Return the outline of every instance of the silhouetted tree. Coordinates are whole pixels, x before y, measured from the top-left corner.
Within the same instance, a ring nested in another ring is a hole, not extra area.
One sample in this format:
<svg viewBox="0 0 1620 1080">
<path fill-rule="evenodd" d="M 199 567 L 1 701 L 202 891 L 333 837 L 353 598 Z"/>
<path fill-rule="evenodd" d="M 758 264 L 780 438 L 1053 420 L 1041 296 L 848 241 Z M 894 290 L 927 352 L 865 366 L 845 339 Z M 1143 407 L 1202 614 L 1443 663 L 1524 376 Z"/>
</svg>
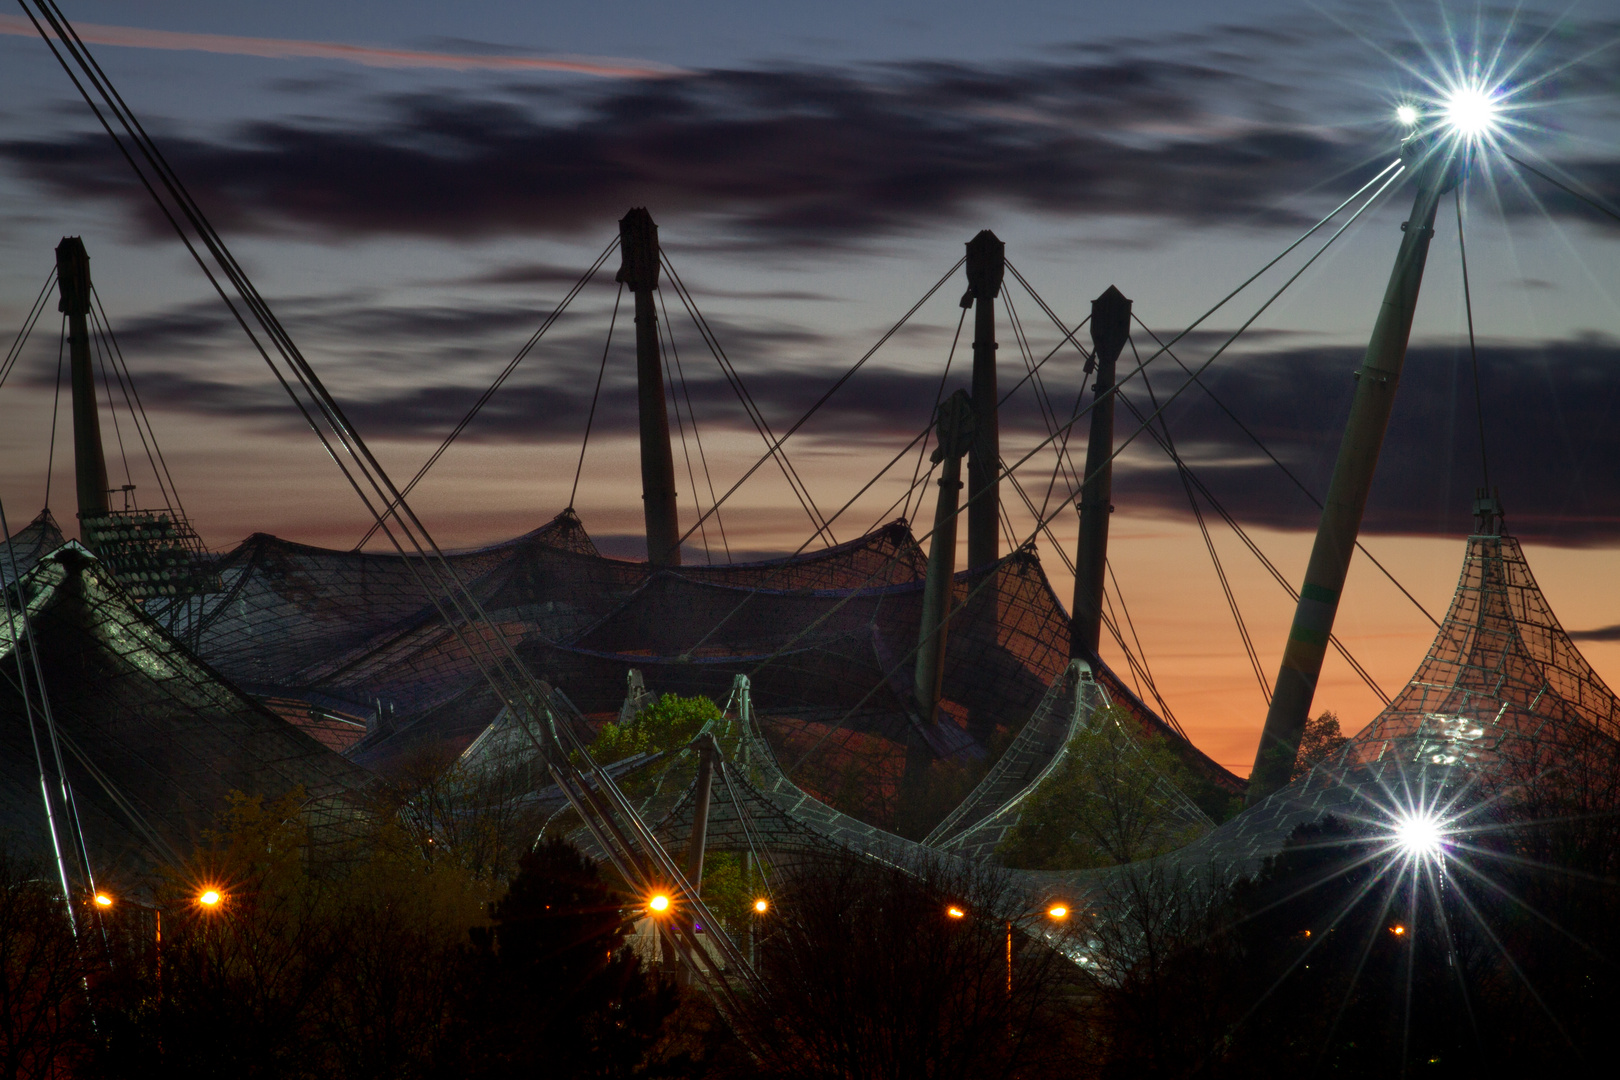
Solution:
<svg viewBox="0 0 1620 1080">
<path fill-rule="evenodd" d="M 666 1020 L 678 1006 L 679 994 L 673 982 L 649 972 L 627 944 L 632 900 L 605 882 L 596 865 L 564 840 L 547 839 L 523 857 L 505 895 L 490 908 L 491 926 L 473 930 L 473 953 L 463 975 L 467 981 L 461 1008 L 455 1072 L 469 1077 L 634 1077 L 642 1074 Z"/>
<path fill-rule="evenodd" d="M 771 1075 L 796 1078 L 953 1078 L 1038 1076 L 1066 1072 L 1084 1032 L 1074 994 L 1078 970 L 1053 947 L 1070 945 L 1068 924 L 1044 923 L 1001 871 L 944 864 L 900 868 L 850 857 L 830 856 L 801 867 L 789 881 L 780 883 L 758 947 L 758 968 L 768 991 L 751 1019 L 755 1041 L 767 1047 Z M 1009 921 L 1013 923 L 1010 987 L 1008 953 Z"/>
<path fill-rule="evenodd" d="M 70 1076 L 72 1068 L 84 1056 L 91 1032 L 83 981 L 97 972 L 78 947 L 60 892 L 44 867 L 15 859 L 0 850 L 0 1079 Z"/>
</svg>

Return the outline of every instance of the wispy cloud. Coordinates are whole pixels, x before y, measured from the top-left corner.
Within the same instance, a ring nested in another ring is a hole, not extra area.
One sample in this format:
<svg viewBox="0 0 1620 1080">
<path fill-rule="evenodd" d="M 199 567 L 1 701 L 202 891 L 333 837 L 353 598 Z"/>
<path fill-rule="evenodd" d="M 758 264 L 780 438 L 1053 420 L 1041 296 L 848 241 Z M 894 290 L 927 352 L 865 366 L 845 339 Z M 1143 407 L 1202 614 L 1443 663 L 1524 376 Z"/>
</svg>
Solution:
<svg viewBox="0 0 1620 1080">
<path fill-rule="evenodd" d="M 275 59 L 319 59 L 341 61 L 370 67 L 439 69 L 465 71 L 480 70 L 504 72 L 560 72 L 612 78 L 663 78 L 682 73 L 680 68 L 646 61 L 602 57 L 485 55 L 422 51 L 300 40 L 168 31 L 100 24 L 74 24 L 79 36 L 89 44 L 169 51 L 190 51 Z M 33 37 L 39 33 L 27 18 L 0 14 L 0 34 Z"/>
</svg>

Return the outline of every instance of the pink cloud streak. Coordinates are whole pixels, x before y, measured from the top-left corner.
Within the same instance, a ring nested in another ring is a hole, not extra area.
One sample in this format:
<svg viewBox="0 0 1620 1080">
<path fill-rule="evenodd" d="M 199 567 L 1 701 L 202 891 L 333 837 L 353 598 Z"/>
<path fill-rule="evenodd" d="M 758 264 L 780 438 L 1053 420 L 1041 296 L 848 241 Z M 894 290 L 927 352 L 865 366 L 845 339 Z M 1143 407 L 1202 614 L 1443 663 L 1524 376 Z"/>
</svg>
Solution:
<svg viewBox="0 0 1620 1080">
<path fill-rule="evenodd" d="M 582 57 L 484 56 L 359 46 L 311 41 L 167 31 L 96 24 L 76 24 L 77 33 L 87 43 L 123 47 L 250 56 L 271 59 L 306 58 L 346 61 L 372 67 L 508 71 L 551 71 L 615 78 L 662 78 L 681 74 L 683 69 L 651 62 Z M 38 33 L 30 21 L 18 16 L 0 15 L 0 34 L 35 37 Z"/>
</svg>

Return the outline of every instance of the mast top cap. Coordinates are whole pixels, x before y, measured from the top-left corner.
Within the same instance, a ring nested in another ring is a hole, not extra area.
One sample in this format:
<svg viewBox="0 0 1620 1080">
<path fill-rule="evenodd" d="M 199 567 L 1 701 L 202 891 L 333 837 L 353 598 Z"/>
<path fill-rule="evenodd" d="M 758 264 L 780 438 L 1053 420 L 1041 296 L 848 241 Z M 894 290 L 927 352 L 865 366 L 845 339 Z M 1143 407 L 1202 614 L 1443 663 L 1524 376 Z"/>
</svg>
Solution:
<svg viewBox="0 0 1620 1080">
<path fill-rule="evenodd" d="M 1005 245 L 991 230 L 981 230 L 966 246 L 966 272 L 968 280 L 968 288 L 962 299 L 961 306 L 967 309 L 976 299 L 991 300 L 998 295 L 1003 283 L 1005 266 Z"/>
<path fill-rule="evenodd" d="M 71 315 L 85 315 L 89 313 L 90 293 L 89 258 L 81 237 L 63 237 L 56 250 L 57 274 L 60 295 L 59 311 Z"/>
<path fill-rule="evenodd" d="M 616 281 L 625 284 L 634 292 L 650 291 L 658 287 L 660 247 L 658 237 L 658 228 L 646 208 L 631 208 L 619 222 L 620 232 L 621 266 L 616 276 Z"/>
</svg>

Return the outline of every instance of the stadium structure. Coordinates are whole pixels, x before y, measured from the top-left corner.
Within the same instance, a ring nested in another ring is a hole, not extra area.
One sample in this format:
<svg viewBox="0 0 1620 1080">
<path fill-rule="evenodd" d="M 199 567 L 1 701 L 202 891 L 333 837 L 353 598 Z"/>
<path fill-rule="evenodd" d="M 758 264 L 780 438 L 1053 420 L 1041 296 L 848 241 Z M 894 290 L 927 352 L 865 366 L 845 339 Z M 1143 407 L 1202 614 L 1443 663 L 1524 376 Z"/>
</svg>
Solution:
<svg viewBox="0 0 1620 1080">
<path fill-rule="evenodd" d="M 743 853 L 763 875 L 801 851 L 840 850 L 903 864 L 922 859 L 1002 862 L 1008 839 L 1100 730 L 1164 835 L 1186 842 L 1165 858 L 1249 866 L 1276 852 L 1295 828 L 1331 813 L 1381 820 L 1417 793 L 1483 790 L 1615 740 L 1618 703 L 1556 623 L 1491 492 L 1482 493 L 1453 604 L 1413 681 L 1337 754 L 1297 775 L 1298 753 L 1396 391 L 1440 197 L 1463 181 L 1471 145 L 1440 132 L 1415 132 L 1395 161 L 1305 234 L 1309 237 L 1359 200 L 1354 219 L 1401 181 L 1415 194 L 1355 393 L 1252 775 L 1244 782 L 1187 740 L 1133 658 L 1123 678 L 1100 655 L 1104 630 L 1125 646 L 1105 590 L 1121 387 L 1169 346 L 1121 374 L 1118 361 L 1133 332 L 1131 302 L 1113 286 L 1092 302 L 1088 346 L 1053 316 L 1092 381 L 1090 401 L 1067 422 L 1045 407 L 1065 498 L 1036 514 L 1038 532 L 1071 504 L 1080 512 L 1068 610 L 1051 588 L 1032 543 L 1002 545 L 1004 490 L 1027 499 L 998 440 L 997 301 L 1011 267 L 995 234 L 982 231 L 939 285 L 963 269 L 974 323 L 970 387 L 937 400 L 930 425 L 906 449 L 935 447 L 911 491 L 935 492 L 930 529 L 919 535 L 906 515 L 851 541 L 759 562 L 684 565 L 658 308 L 662 272 L 705 330 L 644 209 L 633 209 L 571 296 L 616 252 L 634 304 L 646 562 L 603 557 L 571 506 L 531 533 L 472 551 L 441 552 L 375 457 L 134 118 L 116 130 L 160 201 L 176 206 L 263 335 L 253 340 L 371 510 L 393 552 L 321 549 L 258 533 L 223 555 L 206 552 L 155 457 L 163 508 L 113 507 L 95 394 L 96 363 L 129 385 L 133 421 L 156 441 L 90 282 L 88 252 L 76 237 L 58 247 L 54 277 L 69 358 L 79 541 L 66 541 L 47 509 L 0 546 L 4 826 L 14 842 L 56 861 L 68 893 L 107 873 L 136 877 L 185 856 L 236 791 L 272 797 L 303 791 L 313 827 L 334 835 L 364 816 L 372 780 L 427 754 L 472 770 L 523 770 L 535 800 L 636 887 L 675 889 L 688 913 L 665 924 L 671 945 L 724 996 L 749 980 L 747 957 L 722 934 L 697 942 L 704 851 Z M 600 769 L 586 750 L 604 719 L 632 720 L 650 691 L 707 695 L 724 707 L 690 742 Z M 1084 901 L 1118 870 L 1016 868 L 1032 890 Z M 1229 521 L 1173 445 L 1158 406 L 1138 426 Z M 795 484 L 782 437 L 752 411 L 772 462 Z M 1090 429 L 1083 469 L 1066 458 L 1067 434 L 1083 420 Z M 1241 795 L 1248 807 L 1222 824 L 1223 807 Z M 966 533 L 967 565 L 956 566 L 958 524 Z M 6 365 L 44 306 L 44 291 Z M 78 40 L 63 19 L 55 40 Z"/>
</svg>

